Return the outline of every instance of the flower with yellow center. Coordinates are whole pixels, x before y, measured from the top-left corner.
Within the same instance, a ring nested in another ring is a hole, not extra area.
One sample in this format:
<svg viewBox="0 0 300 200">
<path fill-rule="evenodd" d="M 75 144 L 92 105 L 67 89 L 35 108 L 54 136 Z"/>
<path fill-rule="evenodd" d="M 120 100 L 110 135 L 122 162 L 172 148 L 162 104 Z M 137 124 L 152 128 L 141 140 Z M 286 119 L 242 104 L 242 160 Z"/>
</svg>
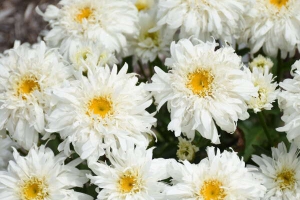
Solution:
<svg viewBox="0 0 300 200">
<path fill-rule="evenodd" d="M 121 149 L 113 149 L 112 152 L 107 151 L 107 156 L 111 163 L 111 166 L 106 163 L 90 162 L 89 166 L 96 175 L 97 176 L 88 175 L 92 182 L 101 189 L 98 194 L 97 200 L 114 199 L 122 200 L 135 199 L 145 199 L 166 200 L 163 192 L 166 186 L 166 185 L 159 181 L 168 178 L 167 169 L 168 160 L 160 159 L 152 159 L 152 154 L 153 148 L 146 150 L 146 148 L 134 147 L 133 143 L 129 143 L 128 147 L 125 151 Z"/>
<path fill-rule="evenodd" d="M 148 84 L 148 90 L 152 92 L 159 109 L 163 104 L 167 102 L 169 111 L 171 112 L 171 121 L 167 129 L 174 131 L 176 136 L 180 136 L 182 132 L 190 139 L 194 138 L 195 131 L 197 131 L 204 137 L 211 140 L 214 143 L 219 143 L 219 137 L 216 126 L 217 125 L 223 130 L 229 133 L 233 133 L 236 128 L 236 123 L 238 119 L 244 119 L 248 118 L 247 107 L 246 101 L 251 97 L 256 97 L 258 90 L 250 80 L 250 71 L 243 65 L 239 56 L 235 54 L 233 49 L 229 46 L 222 47 L 215 51 L 218 44 L 211 42 L 204 43 L 196 40 L 194 44 L 189 39 L 181 39 L 176 45 L 174 41 L 171 45 L 171 58 L 166 59 L 165 65 L 169 67 L 170 70 L 167 74 L 157 67 L 154 68 L 156 73 L 152 78 L 152 83 Z"/>
<path fill-rule="evenodd" d="M 207 153 L 208 157 L 202 160 L 197 164 L 192 164 L 186 160 L 181 163 L 176 162 L 173 160 L 168 167 L 168 171 L 171 176 L 173 185 L 166 189 L 166 199 L 173 200 L 239 200 L 260 199 L 265 194 L 265 188 L 259 180 L 255 178 L 254 170 L 247 168 L 244 162 L 238 157 L 237 153 L 233 152 L 225 151 L 222 154 L 218 148 L 215 152 L 215 147 L 207 147 Z"/>
<path fill-rule="evenodd" d="M 106 149 L 113 148 L 119 148 L 126 149 L 126 144 L 130 141 L 139 146 L 147 146 L 149 142 L 146 134 L 153 134 L 151 127 L 157 120 L 149 113 L 145 110 L 152 104 L 151 96 L 144 88 L 144 84 L 137 85 L 138 80 L 134 73 L 127 73 L 128 67 L 126 63 L 123 68 L 118 72 L 115 64 L 111 71 L 109 66 L 95 68 L 88 70 L 86 76 L 82 75 L 82 72 L 78 72 L 77 76 L 78 80 L 72 81 L 70 85 L 54 92 L 58 100 L 58 104 L 49 115 L 49 125 L 47 131 L 52 132 L 60 132 L 61 136 L 65 141 L 60 146 L 60 150 L 64 150 L 66 154 L 69 154 L 69 144 L 72 143 L 76 152 L 80 155 L 82 159 L 87 159 L 90 161 L 96 161 L 100 156 L 104 155 Z"/>
<path fill-rule="evenodd" d="M 73 162 L 65 163 L 66 157 L 62 154 L 55 156 L 51 149 L 47 148 L 43 145 L 39 147 L 35 146 L 30 149 L 27 156 L 23 157 L 14 149 L 14 161 L 9 162 L 8 169 L 4 171 L 0 171 L 0 199 L 21 200 L 57 200 L 57 198 L 66 199 L 79 200 L 85 199 L 86 200 L 92 200 L 91 196 L 82 193 L 76 192 L 72 189 L 75 187 L 82 187 L 88 180 L 86 177 L 86 171 L 77 169 L 75 163 L 79 163 L 77 159 Z"/>
<path fill-rule="evenodd" d="M 291 199 L 299 199 L 300 195 L 300 165 L 299 150 L 296 145 L 296 144 L 292 142 L 289 151 L 283 142 L 280 142 L 276 148 L 274 146 L 272 149 L 272 157 L 264 155 L 259 156 L 253 155 L 252 160 L 257 164 L 262 178 L 267 189 L 264 199 L 282 199 L 286 200 Z"/>
<path fill-rule="evenodd" d="M 48 49 L 44 42 L 33 45 L 32 47 L 27 44 L 20 45 L 17 41 L 14 48 L 7 51 L 0 59 L 0 69 L 1 73 L 0 84 L 0 94 L 1 98 L 0 107 L 0 122 L 0 130 L 7 129 L 12 138 L 23 148 L 29 150 L 34 143 L 38 143 L 40 133 L 44 136 L 46 123 L 45 114 L 54 106 L 51 102 L 53 88 L 59 88 L 63 82 L 67 82 L 72 76 L 71 72 L 67 66 L 62 62 L 61 55 L 54 49 Z"/>
</svg>

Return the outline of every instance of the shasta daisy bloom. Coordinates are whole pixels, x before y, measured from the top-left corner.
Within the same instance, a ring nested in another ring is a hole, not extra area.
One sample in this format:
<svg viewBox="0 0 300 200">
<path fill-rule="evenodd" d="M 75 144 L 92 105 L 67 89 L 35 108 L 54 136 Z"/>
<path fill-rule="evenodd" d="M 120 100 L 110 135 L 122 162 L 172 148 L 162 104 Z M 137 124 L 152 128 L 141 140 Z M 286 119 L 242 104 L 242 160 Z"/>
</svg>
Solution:
<svg viewBox="0 0 300 200">
<path fill-rule="evenodd" d="M 104 149 L 120 147 L 126 150 L 126 142 L 131 141 L 138 145 L 147 146 L 149 141 L 146 134 L 152 134 L 151 128 L 157 120 L 151 114 L 144 110 L 152 104 L 151 96 L 144 90 L 144 84 L 137 85 L 138 79 L 133 73 L 126 74 L 128 67 L 126 63 L 121 70 L 117 74 L 117 67 L 115 64 L 111 72 L 109 66 L 96 68 L 95 71 L 89 69 L 86 77 L 79 72 L 77 76 L 78 80 L 71 82 L 69 86 L 53 92 L 58 102 L 56 107 L 50 114 L 48 118 L 49 124 L 47 131 L 52 132 L 60 132 L 61 137 L 66 140 L 60 146 L 60 150 L 64 149 L 68 155 L 69 150 L 69 144 L 72 143 L 76 151 L 83 159 L 96 160 L 104 153 Z"/>
<path fill-rule="evenodd" d="M 166 102 L 171 115 L 171 121 L 168 126 L 169 130 L 175 131 L 175 136 L 179 137 L 182 131 L 187 137 L 193 139 L 196 130 L 204 137 L 211 140 L 214 143 L 219 143 L 219 137 L 215 123 L 223 130 L 232 134 L 236 129 L 236 122 L 240 119 L 244 120 L 248 118 L 246 99 L 249 100 L 251 96 L 257 96 L 257 90 L 251 81 L 250 71 L 242 64 L 241 59 L 229 45 L 215 50 L 218 45 L 214 42 L 210 42 L 204 43 L 200 41 L 194 46 L 190 40 L 182 39 L 176 45 L 174 41 L 171 45 L 171 58 L 167 58 L 165 64 L 171 69 L 167 74 L 157 67 L 155 69 L 156 74 L 152 78 L 152 83 L 147 86 L 148 90 L 152 91 L 155 101 L 158 105 L 158 110 Z"/>
<path fill-rule="evenodd" d="M 292 65 L 291 74 L 293 77 L 293 79 L 286 79 L 282 82 L 279 83 L 279 85 L 282 89 L 278 95 L 278 101 L 279 107 L 283 112 L 283 116 L 280 118 L 284 121 L 285 125 L 283 127 L 277 128 L 277 131 L 285 132 L 287 133 L 287 137 L 290 142 L 294 140 L 296 144 L 300 147 L 300 134 L 299 130 L 300 126 L 300 100 L 299 102 L 300 96 L 300 61 L 297 61 Z"/>
<path fill-rule="evenodd" d="M 236 155 L 238 154 L 234 152 L 224 151 L 222 154 L 218 148 L 216 153 L 214 147 L 208 147 L 207 150 L 208 157 L 204 159 L 198 164 L 192 164 L 187 161 L 183 161 L 182 163 L 172 162 L 168 168 L 168 171 L 172 178 L 173 185 L 166 190 L 167 199 L 172 200 L 243 200 L 258 199 L 263 197 L 266 189 L 256 177 L 254 173 L 254 169 L 246 167 L 244 162 Z"/>
<path fill-rule="evenodd" d="M 24 157 L 19 155 L 19 153 L 14 149 L 13 157 L 15 161 L 10 161 L 7 171 L 0 172 L 0 199 L 11 200 L 53 200 L 62 199 L 67 200 L 70 195 L 75 199 L 78 200 L 84 199 L 89 200 L 93 199 L 90 196 L 73 191 L 72 188 L 77 187 L 82 187 L 88 180 L 85 175 L 90 171 L 78 170 L 76 167 L 79 161 L 75 160 L 67 164 L 65 162 L 66 157 L 61 154 L 55 156 L 51 149 L 42 146 L 38 147 L 34 146 L 29 150 L 28 155 Z"/>
<path fill-rule="evenodd" d="M 173 40 L 174 31 L 169 29 L 165 27 L 161 27 L 160 29 L 156 30 L 152 30 L 156 25 L 156 11 L 151 13 L 140 13 L 139 18 L 140 32 L 138 38 L 130 43 L 133 50 L 133 55 L 137 56 L 142 62 L 142 63 L 146 63 L 154 61 L 156 57 L 160 54 L 167 56 L 168 54 L 170 44 Z"/>
<path fill-rule="evenodd" d="M 105 200 L 109 199 L 114 200 L 162 200 L 166 199 L 163 192 L 165 187 L 161 180 L 168 178 L 167 169 L 166 168 L 168 161 L 161 158 L 156 159 L 152 159 L 152 154 L 153 148 L 147 150 L 139 147 L 133 148 L 134 146 L 129 144 L 129 148 L 125 151 L 121 149 L 118 150 L 114 149 L 111 153 L 106 153 L 111 165 L 104 163 L 93 163 L 88 165 L 97 176 L 88 175 L 92 182 L 102 190 L 98 194 L 97 200 Z"/>
<path fill-rule="evenodd" d="M 181 160 L 187 160 L 191 162 L 194 159 L 195 155 L 196 152 L 199 151 L 199 148 L 192 144 L 192 142 L 185 139 L 181 137 L 179 137 L 178 140 L 179 140 L 178 149 L 176 153 L 177 158 Z"/>
<path fill-rule="evenodd" d="M 258 96 L 256 97 L 251 97 L 249 101 L 247 102 L 250 109 L 253 109 L 255 113 L 259 112 L 263 110 L 269 110 L 273 107 L 272 104 L 277 98 L 279 91 L 280 90 L 276 90 L 276 89 L 278 85 L 274 80 L 273 75 L 272 73 L 268 73 L 268 67 L 262 69 L 255 67 L 253 68 L 252 69 L 252 81 L 255 86 L 259 88 L 258 91 Z"/>
<path fill-rule="evenodd" d="M 251 52 L 253 53 L 257 52 L 261 47 L 267 55 L 275 57 L 280 49 L 281 51 L 281 56 L 286 57 L 287 53 L 290 53 L 290 56 L 294 55 L 297 43 L 299 43 L 300 35 L 300 12 L 299 14 L 300 5 L 298 0 L 257 0 L 251 12 L 246 24 L 248 24 L 248 28 L 250 31 L 250 42 Z"/>
<path fill-rule="evenodd" d="M 278 148 L 272 148 L 272 158 L 265 155 L 257 156 L 253 154 L 252 159 L 258 165 L 261 172 L 264 183 L 267 189 L 264 199 L 274 199 L 291 200 L 295 200 L 300 198 L 300 166 L 299 151 L 294 143 L 292 143 L 289 150 L 288 150 L 283 142 L 278 145 Z"/>
<path fill-rule="evenodd" d="M 272 68 L 274 64 L 270 58 L 265 57 L 261 55 L 259 55 L 253 59 L 252 62 L 249 63 L 249 67 L 252 71 L 254 67 L 255 67 L 264 71 L 266 67 L 269 70 L 267 71 L 271 71 L 271 67 Z"/>
<path fill-rule="evenodd" d="M 46 125 L 45 114 L 53 105 L 50 98 L 52 90 L 61 86 L 64 81 L 70 79 L 71 74 L 63 63 L 61 57 L 56 50 L 47 48 L 43 42 L 40 43 L 31 48 L 27 43 L 20 46 L 17 42 L 14 49 L 8 50 L 3 58 L 0 59 L 0 116 L 0 129 L 7 129 L 12 138 L 20 145 L 24 148 L 28 150 L 33 144 L 38 142 L 38 133 L 44 133 L 45 123 Z"/>
<path fill-rule="evenodd" d="M 66 60 L 68 60 L 70 64 L 74 67 L 75 70 L 87 71 L 89 67 L 91 69 L 92 69 L 99 66 L 105 66 L 106 64 L 111 65 L 118 63 L 118 61 L 115 56 L 114 53 L 105 48 L 100 44 L 86 40 L 76 40 L 71 43 L 69 49 L 61 49 L 62 53 Z"/>
<path fill-rule="evenodd" d="M 229 41 L 232 41 L 232 35 L 236 34 L 243 25 L 243 14 L 247 12 L 253 4 L 253 0 L 235 0 L 229 1 L 209 0 L 159 0 L 158 9 L 158 26 L 166 25 L 170 28 L 175 29 L 180 29 L 181 38 L 186 38 L 192 35 L 202 40 L 209 40 L 212 36 L 217 39 L 221 39 Z"/>
<path fill-rule="evenodd" d="M 7 169 L 8 163 L 9 161 L 13 159 L 13 156 L 12 151 L 13 151 L 12 147 L 17 147 L 16 143 L 13 141 L 7 136 L 6 135 L 6 130 L 2 130 L 1 132 L 0 130 L 0 147 L 1 151 L 0 152 L 0 171 L 5 170 Z"/>
<path fill-rule="evenodd" d="M 59 3 L 60 8 L 50 5 L 44 14 L 39 11 L 43 18 L 50 23 L 51 28 L 50 32 L 46 35 L 45 40 L 52 46 L 68 47 L 73 39 L 87 39 L 97 43 L 100 43 L 110 50 L 120 52 L 122 48 L 126 47 L 126 37 L 136 37 L 138 33 L 137 21 L 138 23 L 138 13 L 133 3 L 129 1 L 119 0 L 109 1 L 111 0 L 61 0 Z"/>
</svg>

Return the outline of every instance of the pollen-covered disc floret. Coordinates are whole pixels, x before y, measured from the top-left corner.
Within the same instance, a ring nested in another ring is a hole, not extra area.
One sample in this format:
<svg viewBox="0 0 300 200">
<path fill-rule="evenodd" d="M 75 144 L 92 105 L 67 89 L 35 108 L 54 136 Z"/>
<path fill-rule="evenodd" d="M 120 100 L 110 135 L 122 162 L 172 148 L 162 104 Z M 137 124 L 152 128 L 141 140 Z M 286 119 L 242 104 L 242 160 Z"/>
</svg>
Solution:
<svg viewBox="0 0 300 200">
<path fill-rule="evenodd" d="M 263 182 L 267 189 L 264 199 L 272 199 L 295 200 L 300 198 L 300 166 L 299 151 L 294 143 L 292 143 L 288 151 L 283 141 L 277 148 L 273 147 L 272 150 L 272 157 L 264 155 L 259 156 L 253 155 L 252 160 L 257 164 L 258 164 L 261 175 Z"/>
<path fill-rule="evenodd" d="M 17 41 L 13 49 L 8 50 L 0 60 L 0 117 L 0 130 L 4 128 L 8 130 L 13 139 L 25 149 L 29 149 L 33 144 L 38 142 L 38 133 L 44 134 L 44 130 L 46 122 L 45 115 L 52 106 L 51 103 L 51 93 L 53 89 L 61 86 L 63 82 L 64 82 L 71 78 L 71 74 L 69 70 L 62 61 L 61 57 L 57 51 L 53 49 L 47 49 L 46 45 L 42 42 L 31 47 L 27 43 L 20 46 Z"/>
<path fill-rule="evenodd" d="M 101 200 L 112 199 L 124 200 L 133 199 L 149 199 L 165 200 L 163 192 L 165 187 L 161 180 L 168 178 L 167 169 L 166 168 L 168 161 L 160 158 L 158 159 L 152 159 L 152 153 L 153 149 L 146 150 L 145 148 L 137 147 L 135 149 L 131 142 L 125 151 L 121 149 L 113 149 L 113 151 L 106 154 L 112 165 L 108 165 L 105 163 L 90 163 L 89 166 L 97 176 L 88 175 L 92 182 L 102 190 L 98 194 L 97 199 Z"/>
<path fill-rule="evenodd" d="M 249 100 L 251 96 L 257 96 L 257 90 L 251 81 L 250 71 L 244 67 L 239 56 L 235 54 L 233 49 L 229 46 L 222 47 L 217 50 L 214 49 L 218 46 L 215 42 L 210 42 L 204 43 L 196 40 L 197 44 L 193 45 L 191 41 L 186 39 L 182 39 L 176 45 L 173 41 L 171 45 L 171 58 L 167 58 L 165 63 L 171 70 L 167 73 L 156 67 L 155 69 L 156 73 L 152 78 L 152 83 L 147 86 L 148 90 L 152 91 L 155 101 L 158 105 L 158 110 L 166 102 L 171 115 L 171 120 L 167 129 L 175 131 L 175 135 L 179 136 L 182 132 L 192 139 L 196 130 L 204 137 L 211 140 L 214 143 L 219 143 L 219 137 L 215 123 L 222 129 L 230 133 L 235 132 L 237 119 L 244 119 L 248 118 L 246 99 Z"/>
<path fill-rule="evenodd" d="M 192 36 L 194 36 L 202 40 L 210 40 L 212 36 L 217 39 L 223 39 L 228 41 L 232 41 L 232 37 L 244 26 L 243 19 L 243 15 L 247 12 L 253 4 L 253 0 L 234 0 L 230 1 L 208 0 L 159 0 L 158 9 L 158 26 L 166 25 L 172 29 L 180 29 L 180 38 L 186 38 Z"/>
<path fill-rule="evenodd" d="M 44 19 L 50 23 L 51 28 L 50 32 L 46 35 L 45 40 L 52 46 L 59 46 L 63 48 L 69 47 L 73 40 L 84 39 L 103 44 L 105 48 L 107 48 L 112 51 L 116 51 L 120 52 L 122 48 L 126 48 L 126 43 L 127 37 L 136 37 L 138 33 L 137 23 L 138 21 L 138 12 L 133 3 L 129 1 L 117 0 L 113 1 L 107 0 L 62 0 L 59 2 L 60 8 L 50 5 L 44 14 L 40 12 Z"/>
<path fill-rule="evenodd" d="M 279 85 L 282 89 L 278 95 L 278 100 L 279 108 L 283 111 L 283 115 L 281 118 L 284 122 L 285 123 L 283 127 L 277 128 L 278 131 L 285 132 L 287 133 L 287 137 L 290 142 L 295 140 L 295 144 L 299 147 L 300 147 L 300 134 L 299 130 L 300 126 L 300 86 L 300 61 L 296 61 L 292 66 L 291 70 L 291 74 L 293 77 L 293 79 L 286 79 L 282 82 L 279 83 Z"/>
<path fill-rule="evenodd" d="M 290 53 L 290 57 L 294 55 L 297 44 L 299 48 L 300 28 L 300 12 L 299 14 L 300 5 L 298 0 L 256 0 L 256 1 L 251 11 L 247 13 L 246 21 L 247 27 L 245 31 L 249 33 L 251 52 L 254 53 L 258 51 L 261 47 L 267 55 L 271 56 L 276 57 L 278 50 L 281 50 L 281 57 L 286 57 L 287 53 Z"/>
<path fill-rule="evenodd" d="M 87 77 L 78 72 L 77 76 L 78 80 L 71 82 L 70 85 L 60 90 L 54 91 L 54 96 L 58 99 L 58 104 L 49 116 L 49 126 L 47 130 L 51 132 L 60 132 L 61 137 L 65 140 L 60 146 L 60 150 L 64 149 L 68 154 L 69 143 L 73 143 L 76 151 L 83 159 L 96 160 L 103 154 L 106 148 L 115 148 L 120 147 L 126 149 L 126 142 L 131 141 L 138 145 L 147 146 L 148 142 L 147 134 L 152 134 L 151 128 L 156 121 L 152 114 L 148 113 L 145 109 L 150 106 L 152 102 L 150 94 L 144 90 L 144 84 L 137 85 L 138 79 L 133 73 L 127 73 L 127 63 L 118 73 L 116 64 L 111 71 L 109 67 L 99 67 L 94 70 L 88 70 Z"/>
<path fill-rule="evenodd" d="M 14 160 L 9 163 L 7 171 L 0 171 L 0 199 L 19 200 L 57 200 L 58 197 L 64 200 L 70 199 L 71 195 L 73 200 L 81 200 L 83 199 L 90 200 L 93 198 L 85 194 L 76 192 L 71 188 L 78 187 L 82 187 L 88 180 L 86 176 L 87 171 L 77 169 L 75 163 L 79 163 L 78 160 L 65 164 L 64 162 L 66 158 L 61 154 L 55 156 L 51 149 L 47 148 L 44 146 L 39 147 L 34 146 L 29 150 L 28 155 L 24 157 L 19 155 L 19 154 L 14 148 Z"/>
<path fill-rule="evenodd" d="M 241 200 L 258 199 L 264 196 L 265 188 L 254 174 L 254 170 L 246 167 L 244 162 L 236 155 L 238 154 L 234 152 L 224 151 L 222 154 L 218 148 L 216 152 L 214 147 L 208 147 L 207 150 L 208 157 L 204 159 L 198 164 L 192 164 L 187 161 L 183 161 L 182 164 L 174 161 L 168 166 L 168 171 L 172 178 L 173 186 L 168 187 L 166 190 L 166 197 L 170 200 Z"/>
<path fill-rule="evenodd" d="M 280 90 L 276 90 L 276 89 L 278 85 L 274 80 L 273 75 L 272 73 L 268 73 L 268 67 L 262 69 L 257 67 L 253 67 L 255 68 L 252 68 L 252 81 L 254 85 L 254 86 L 258 87 L 258 96 L 256 97 L 251 97 L 249 101 L 247 102 L 250 109 L 253 109 L 255 113 L 259 112 L 263 110 L 269 110 L 273 107 L 272 103 L 277 99 L 277 96 Z"/>
</svg>

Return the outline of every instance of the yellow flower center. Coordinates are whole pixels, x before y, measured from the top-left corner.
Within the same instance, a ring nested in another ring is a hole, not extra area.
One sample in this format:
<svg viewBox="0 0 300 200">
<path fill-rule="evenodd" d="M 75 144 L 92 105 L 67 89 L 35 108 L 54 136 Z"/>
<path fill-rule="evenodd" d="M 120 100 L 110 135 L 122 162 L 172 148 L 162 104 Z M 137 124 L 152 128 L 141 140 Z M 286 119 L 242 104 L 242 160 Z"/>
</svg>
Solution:
<svg viewBox="0 0 300 200">
<path fill-rule="evenodd" d="M 34 177 L 33 177 L 23 183 L 21 187 L 21 199 L 24 200 L 44 200 L 48 195 L 49 197 L 48 190 L 48 185 L 44 183 L 44 181 L 45 180 Z"/>
<path fill-rule="evenodd" d="M 23 95 L 27 95 L 31 93 L 36 90 L 39 90 L 40 88 L 37 78 L 33 76 L 26 76 L 21 79 L 22 80 L 18 83 L 17 87 L 17 91 L 18 95 L 22 94 L 24 99 L 26 97 Z"/>
<path fill-rule="evenodd" d="M 296 181 L 295 176 L 295 172 L 292 170 L 288 169 L 284 169 L 276 175 L 276 177 L 275 181 L 280 184 L 279 185 L 280 189 L 291 189 L 293 188 Z"/>
<path fill-rule="evenodd" d="M 193 93 L 198 95 L 202 97 L 209 96 L 211 95 L 212 91 L 212 83 L 214 79 L 214 77 L 209 70 L 201 69 L 187 75 L 189 76 L 188 77 L 188 80 L 187 87 L 192 90 Z"/>
<path fill-rule="evenodd" d="M 124 193 L 135 193 L 139 191 L 139 185 L 137 179 L 137 174 L 132 173 L 131 171 L 127 171 L 120 177 L 119 182 L 119 187 L 121 192 Z"/>
<path fill-rule="evenodd" d="M 289 0 L 270 0 L 270 3 L 278 7 L 278 8 L 282 8 L 281 7 L 286 5 Z"/>
<path fill-rule="evenodd" d="M 202 188 L 200 190 L 200 194 L 204 200 L 221 200 L 225 199 L 226 195 L 225 191 L 222 187 L 222 183 L 220 181 L 213 179 L 209 180 L 204 181 Z"/>
<path fill-rule="evenodd" d="M 88 114 L 91 113 L 97 115 L 98 115 L 103 118 L 104 118 L 108 115 L 111 114 L 112 110 L 112 105 L 111 100 L 107 97 L 96 97 L 89 101 L 88 106 Z"/>
<path fill-rule="evenodd" d="M 153 42 L 155 46 L 159 46 L 159 32 L 149 32 L 151 33 L 147 32 L 144 36 L 145 39 L 150 38 Z"/>
<path fill-rule="evenodd" d="M 75 18 L 77 20 L 75 21 L 82 22 L 83 19 L 87 19 L 91 16 L 93 12 L 90 8 L 86 7 L 86 8 L 81 9 L 78 14 L 77 14 Z"/>
<path fill-rule="evenodd" d="M 139 11 L 149 9 L 150 6 L 148 2 L 146 1 L 148 0 L 137 0 L 135 4 L 135 5 L 138 10 Z"/>
</svg>

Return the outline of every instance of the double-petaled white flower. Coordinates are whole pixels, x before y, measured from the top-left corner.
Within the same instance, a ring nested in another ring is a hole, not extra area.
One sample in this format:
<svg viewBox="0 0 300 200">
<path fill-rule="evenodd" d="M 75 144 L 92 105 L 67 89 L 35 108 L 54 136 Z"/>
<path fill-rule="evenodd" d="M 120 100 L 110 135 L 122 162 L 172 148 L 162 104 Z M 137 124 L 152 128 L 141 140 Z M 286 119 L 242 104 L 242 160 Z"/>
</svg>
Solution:
<svg viewBox="0 0 300 200">
<path fill-rule="evenodd" d="M 38 148 L 35 146 L 30 149 L 27 156 L 23 157 L 14 149 L 14 161 L 10 161 L 7 171 L 0 171 L 0 199 L 11 200 L 71 200 L 69 199 L 78 200 L 92 200 L 92 198 L 85 194 L 76 192 L 71 188 L 82 187 L 88 180 L 85 175 L 90 171 L 79 170 L 75 167 L 79 161 L 75 160 L 66 164 L 64 162 L 66 158 L 61 154 L 55 156 L 51 149 L 42 146 Z"/>
<path fill-rule="evenodd" d="M 220 143 L 216 124 L 223 130 L 230 133 L 234 132 L 236 128 L 236 124 L 239 119 L 243 120 L 248 118 L 246 99 L 249 100 L 251 96 L 257 96 L 257 90 L 251 81 L 251 73 L 242 63 L 240 57 L 235 53 L 233 48 L 229 46 L 222 47 L 215 50 L 218 45 L 214 42 L 209 42 L 205 43 L 198 41 L 194 46 L 191 41 L 186 39 L 182 39 L 176 44 L 174 41 L 171 45 L 171 58 L 167 58 L 165 64 L 171 69 L 167 74 L 159 68 L 155 67 L 156 74 L 152 78 L 152 83 L 147 86 L 148 90 L 152 91 L 155 101 L 158 105 L 158 110 L 166 102 L 171 115 L 171 120 L 167 129 L 175 131 L 175 136 L 180 136 L 181 132 L 185 133 L 189 138 L 193 138 L 196 130 L 204 137 L 211 140 L 214 143 Z"/>
<path fill-rule="evenodd" d="M 55 49 L 47 49 L 46 45 L 42 42 L 31 47 L 27 43 L 20 46 L 17 42 L 14 49 L 8 50 L 0 60 L 0 129 L 7 129 L 12 138 L 16 140 L 22 147 L 28 150 L 33 144 L 38 142 L 39 133 L 43 134 L 46 122 L 45 119 L 45 115 L 53 105 L 51 101 L 51 93 L 54 88 L 59 88 L 63 82 L 71 78 L 71 74 L 69 70 L 64 64 L 60 55 Z"/>
</svg>

